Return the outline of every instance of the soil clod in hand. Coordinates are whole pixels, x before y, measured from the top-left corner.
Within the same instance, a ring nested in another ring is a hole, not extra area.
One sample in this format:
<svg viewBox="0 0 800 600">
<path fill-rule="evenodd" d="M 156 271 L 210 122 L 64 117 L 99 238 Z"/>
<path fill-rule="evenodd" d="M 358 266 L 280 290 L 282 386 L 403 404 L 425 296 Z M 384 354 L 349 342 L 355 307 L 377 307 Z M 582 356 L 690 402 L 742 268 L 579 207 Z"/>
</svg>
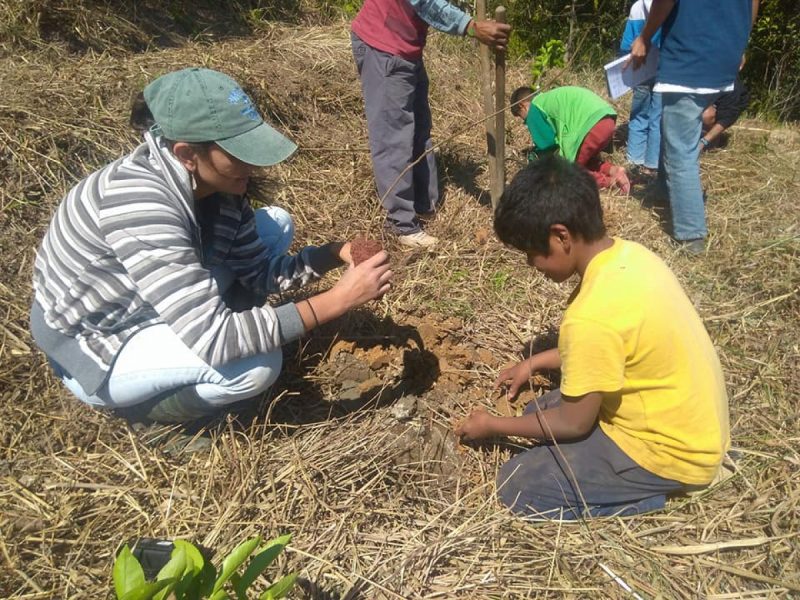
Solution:
<svg viewBox="0 0 800 600">
<path fill-rule="evenodd" d="M 383 246 L 379 241 L 362 236 L 358 236 L 351 241 L 351 254 L 354 266 L 356 266 L 383 250 Z"/>
</svg>

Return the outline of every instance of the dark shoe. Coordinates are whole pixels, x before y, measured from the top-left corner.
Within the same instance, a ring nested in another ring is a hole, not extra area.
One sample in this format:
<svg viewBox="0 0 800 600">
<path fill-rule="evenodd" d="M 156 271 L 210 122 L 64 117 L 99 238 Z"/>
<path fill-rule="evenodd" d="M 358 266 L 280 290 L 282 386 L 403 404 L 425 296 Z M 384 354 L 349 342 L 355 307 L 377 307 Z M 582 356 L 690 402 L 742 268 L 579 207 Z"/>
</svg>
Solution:
<svg viewBox="0 0 800 600">
<path fill-rule="evenodd" d="M 675 240 L 678 251 L 693 256 L 699 256 L 704 254 L 706 250 L 706 246 L 704 237 L 699 239 L 687 240 Z"/>
<path fill-rule="evenodd" d="M 208 450 L 213 445 L 212 441 L 204 430 L 193 434 L 189 433 L 174 425 L 167 425 L 156 423 L 149 423 L 133 422 L 131 427 L 144 445 L 153 448 L 158 448 L 166 454 L 172 455 L 189 454 Z"/>
</svg>

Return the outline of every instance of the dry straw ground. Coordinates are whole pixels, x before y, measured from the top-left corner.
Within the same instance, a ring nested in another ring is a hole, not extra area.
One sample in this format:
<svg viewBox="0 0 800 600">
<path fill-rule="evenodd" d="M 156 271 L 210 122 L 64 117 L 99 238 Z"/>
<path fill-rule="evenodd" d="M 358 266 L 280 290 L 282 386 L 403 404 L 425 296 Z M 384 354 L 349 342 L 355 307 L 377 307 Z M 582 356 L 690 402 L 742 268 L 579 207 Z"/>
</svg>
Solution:
<svg viewBox="0 0 800 600">
<path fill-rule="evenodd" d="M 222 69 L 245 83 L 272 120 L 298 140 L 302 151 L 289 163 L 269 171 L 257 197 L 285 206 L 296 216 L 298 244 L 380 231 L 381 212 L 375 208 L 362 108 L 345 24 L 322 28 L 266 28 L 258 37 L 181 45 L 139 53 L 117 52 L 72 54 L 53 44 L 7 54 L 0 59 L 0 227 L 0 308 L 0 596 L 12 598 L 102 598 L 108 594 L 113 553 L 120 543 L 135 536 L 185 537 L 223 553 L 247 535 L 292 532 L 295 537 L 279 568 L 301 572 L 300 598 L 628 598 L 657 598 L 787 598 L 800 595 L 800 414 L 797 407 L 800 246 L 797 130 L 749 120 L 736 127 L 726 148 L 703 157 L 712 248 L 706 257 L 692 261 L 673 252 L 656 213 L 642 205 L 641 189 L 630 198 L 603 196 L 612 233 L 644 243 L 666 259 L 688 290 L 719 349 L 730 389 L 734 476 L 697 496 L 673 499 L 662 514 L 570 524 L 526 524 L 500 509 L 494 499 L 494 475 L 510 447 L 493 445 L 457 449 L 446 433 L 450 423 L 476 404 L 493 405 L 490 389 L 496 371 L 557 325 L 570 286 L 557 287 L 527 269 L 521 256 L 502 248 L 491 235 L 481 126 L 466 127 L 481 114 L 476 54 L 465 42 L 434 35 L 428 55 L 436 140 L 466 129 L 439 149 L 447 200 L 430 229 L 444 241 L 434 254 L 409 253 L 391 245 L 399 284 L 384 300 L 328 326 L 286 349 L 286 373 L 257 409 L 207 425 L 212 448 L 190 454 L 170 451 L 170 430 L 134 431 L 123 422 L 80 405 L 55 381 L 27 332 L 32 257 L 59 197 L 83 175 L 131 148 L 136 141 L 125 125 L 130 98 L 150 78 L 170 69 L 199 64 Z M 400 423 L 391 414 L 398 398 L 407 392 L 420 397 L 413 419 Z M 509 136 L 509 171 L 519 167 L 525 132 L 512 126 Z M 598 87 L 594 76 L 572 72 L 557 81 Z M 511 65 L 509 87 L 524 80 L 524 65 Z"/>
</svg>

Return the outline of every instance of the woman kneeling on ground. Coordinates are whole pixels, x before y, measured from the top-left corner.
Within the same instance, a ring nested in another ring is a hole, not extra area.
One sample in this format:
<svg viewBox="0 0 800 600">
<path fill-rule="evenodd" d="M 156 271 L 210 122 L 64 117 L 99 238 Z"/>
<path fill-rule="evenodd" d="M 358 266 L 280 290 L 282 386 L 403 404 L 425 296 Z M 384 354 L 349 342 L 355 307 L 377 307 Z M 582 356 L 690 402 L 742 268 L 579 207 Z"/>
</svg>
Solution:
<svg viewBox="0 0 800 600">
<path fill-rule="evenodd" d="M 31 326 L 34 339 L 68 389 L 86 404 L 112 409 L 131 420 L 183 422 L 217 413 L 233 403 L 257 397 L 276 381 L 282 365 L 281 347 L 307 331 L 387 292 L 392 276 L 385 251 L 353 267 L 349 243 L 334 242 L 318 247 L 308 246 L 292 257 L 287 255 L 294 229 L 291 217 L 277 206 L 253 210 L 244 194 L 253 168 L 274 165 L 290 157 L 297 146 L 264 122 L 254 105 L 237 83 L 223 73 L 195 67 L 167 74 L 150 83 L 134 104 L 130 124 L 144 132 L 145 142 L 132 152 L 79 182 L 59 205 L 36 256 Z M 265 304 L 267 295 L 304 285 L 346 262 L 352 265 L 331 289 L 299 302 L 273 307 Z"/>
</svg>

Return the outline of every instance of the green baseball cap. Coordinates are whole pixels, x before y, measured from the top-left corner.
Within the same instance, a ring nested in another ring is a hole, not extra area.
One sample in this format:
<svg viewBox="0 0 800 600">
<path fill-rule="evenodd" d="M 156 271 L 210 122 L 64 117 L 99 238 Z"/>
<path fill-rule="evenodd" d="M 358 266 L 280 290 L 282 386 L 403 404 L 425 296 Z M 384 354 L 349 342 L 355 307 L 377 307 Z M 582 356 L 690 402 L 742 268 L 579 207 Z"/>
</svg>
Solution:
<svg viewBox="0 0 800 600">
<path fill-rule="evenodd" d="M 267 166 L 274 165 L 286 159 L 296 151 L 298 146 L 265 122 L 250 98 L 233 79 L 220 72 L 203 68 L 189 68 L 165 74 L 144 87 L 145 100 L 156 122 L 156 127 L 164 137 L 172 141 L 195 142 L 214 142 L 237 159 L 254 166 Z"/>
</svg>

